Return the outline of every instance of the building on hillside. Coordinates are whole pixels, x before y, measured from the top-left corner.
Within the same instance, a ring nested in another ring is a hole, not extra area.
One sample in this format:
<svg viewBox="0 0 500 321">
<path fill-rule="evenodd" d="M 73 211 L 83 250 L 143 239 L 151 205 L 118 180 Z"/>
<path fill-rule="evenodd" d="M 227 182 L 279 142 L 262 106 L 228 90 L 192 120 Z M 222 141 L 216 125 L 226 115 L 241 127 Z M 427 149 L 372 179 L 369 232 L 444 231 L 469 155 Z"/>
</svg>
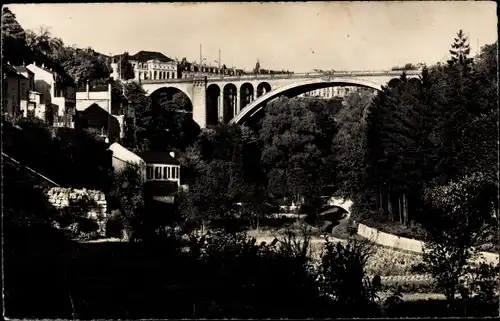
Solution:
<svg viewBox="0 0 500 321">
<path fill-rule="evenodd" d="M 146 176 L 146 168 L 145 170 L 146 163 L 141 157 L 124 147 L 118 143 L 113 143 L 108 148 L 112 153 L 112 164 L 114 172 L 118 172 L 124 169 L 128 165 L 135 165 L 139 167 L 141 175 L 145 180 Z"/>
<path fill-rule="evenodd" d="M 3 81 L 2 96 L 3 100 L 2 105 L 2 111 L 4 118 L 13 120 L 22 117 L 36 117 L 52 125 L 54 114 L 50 113 L 50 109 L 46 107 L 43 96 L 40 92 L 35 91 L 35 82 L 34 73 L 24 66 L 12 66 L 9 64 L 5 64 L 2 69 L 3 77 Z"/>
<path fill-rule="evenodd" d="M 93 132 L 98 136 L 112 143 L 124 137 L 125 133 L 124 117 L 118 101 L 113 101 L 112 96 L 112 89 L 111 82 L 107 82 L 109 84 L 92 86 L 88 83 L 83 87 L 77 88 L 76 97 L 76 107 L 75 128 L 85 129 Z"/>
<path fill-rule="evenodd" d="M 190 78 L 204 76 L 210 77 L 211 76 L 228 76 L 243 75 L 244 71 L 241 69 L 228 68 L 224 65 L 220 67 L 207 64 L 200 64 L 196 62 L 191 62 L 183 61 L 179 66 L 179 78 Z"/>
<path fill-rule="evenodd" d="M 165 203 L 174 203 L 174 194 L 180 189 L 180 162 L 175 158 L 175 154 L 172 152 L 145 152 L 140 155 L 146 164 L 146 179 L 144 189 L 146 198 Z"/>
<path fill-rule="evenodd" d="M 318 89 L 299 95 L 299 97 L 310 97 L 328 99 L 338 98 L 342 98 L 349 94 L 351 92 L 357 88 L 355 87 L 330 87 L 328 88 L 324 88 Z"/>
<path fill-rule="evenodd" d="M 51 119 L 46 119 L 49 123 L 55 127 L 74 127 L 74 119 L 76 111 L 76 90 L 75 86 L 67 81 L 63 81 L 63 77 L 51 69 L 44 66 L 44 64 L 39 65 L 35 62 L 25 68 L 34 74 L 34 88 L 36 92 L 40 93 L 40 98 L 46 106 L 47 113 L 54 116 L 53 120 Z M 35 98 L 36 94 L 32 97 Z"/>
<path fill-rule="evenodd" d="M 27 78 L 18 72 L 14 67 L 9 64 L 3 64 L 2 69 L 2 74 L 3 78 L 2 85 L 2 114 L 5 119 L 15 119 L 21 117 L 22 113 L 21 108 L 21 95 L 22 97 L 21 83 L 27 80 Z M 25 89 L 26 93 L 27 93 L 28 89 Z"/>
<path fill-rule="evenodd" d="M 178 78 L 178 62 L 158 52 L 148 51 L 140 51 L 134 55 L 129 56 L 129 61 L 133 67 L 135 76 L 133 80 L 139 81 L 142 80 L 161 80 L 174 79 Z M 114 55 L 111 65 L 113 70 L 112 77 L 116 79 L 120 79 L 120 72 L 119 68 L 121 55 Z"/>
</svg>

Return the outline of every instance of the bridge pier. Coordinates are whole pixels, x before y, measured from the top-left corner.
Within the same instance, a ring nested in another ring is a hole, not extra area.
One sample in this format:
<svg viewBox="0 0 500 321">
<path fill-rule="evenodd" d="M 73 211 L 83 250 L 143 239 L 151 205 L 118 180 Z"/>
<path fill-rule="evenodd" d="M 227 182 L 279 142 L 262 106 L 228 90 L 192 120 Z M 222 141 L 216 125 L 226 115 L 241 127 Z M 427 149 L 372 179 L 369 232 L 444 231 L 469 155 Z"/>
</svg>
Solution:
<svg viewBox="0 0 500 321">
<path fill-rule="evenodd" d="M 223 123 L 224 115 L 223 116 L 224 106 L 224 96 L 222 91 L 222 89 L 219 97 L 218 100 L 218 117 L 219 123 Z"/>
<path fill-rule="evenodd" d="M 240 110 L 241 102 L 240 103 L 241 97 L 241 89 L 237 87 L 236 90 L 236 100 L 234 106 L 233 117 L 237 115 Z"/>
<path fill-rule="evenodd" d="M 206 128 L 206 114 L 207 114 L 206 110 L 207 106 L 206 101 L 206 94 L 207 84 L 205 79 L 195 79 L 193 85 L 193 96 L 192 94 L 193 99 L 192 103 L 193 107 L 193 120 L 202 128 Z"/>
</svg>

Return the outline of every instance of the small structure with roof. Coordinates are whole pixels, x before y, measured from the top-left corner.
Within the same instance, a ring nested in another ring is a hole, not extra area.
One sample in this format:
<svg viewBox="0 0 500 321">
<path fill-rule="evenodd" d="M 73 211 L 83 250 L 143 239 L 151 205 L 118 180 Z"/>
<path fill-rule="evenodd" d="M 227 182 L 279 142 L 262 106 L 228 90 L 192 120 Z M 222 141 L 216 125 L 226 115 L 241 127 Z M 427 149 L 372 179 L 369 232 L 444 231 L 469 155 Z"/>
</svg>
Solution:
<svg viewBox="0 0 500 321">
<path fill-rule="evenodd" d="M 146 167 L 145 196 L 154 200 L 166 203 L 173 203 L 174 199 L 173 195 L 179 190 L 180 184 L 180 162 L 175 158 L 175 154 L 172 152 L 145 152 L 140 154 L 141 158 L 146 162 Z"/>
</svg>

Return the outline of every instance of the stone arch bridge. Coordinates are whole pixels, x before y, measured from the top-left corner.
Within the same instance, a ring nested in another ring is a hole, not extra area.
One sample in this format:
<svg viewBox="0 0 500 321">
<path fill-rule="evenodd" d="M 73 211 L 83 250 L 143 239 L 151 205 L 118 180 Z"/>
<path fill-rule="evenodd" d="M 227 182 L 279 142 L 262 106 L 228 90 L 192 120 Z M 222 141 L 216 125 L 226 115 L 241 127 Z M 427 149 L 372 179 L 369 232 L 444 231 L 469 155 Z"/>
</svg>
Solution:
<svg viewBox="0 0 500 321">
<path fill-rule="evenodd" d="M 220 122 L 243 124 L 264 106 L 268 102 L 282 95 L 293 97 L 317 89 L 338 86 L 352 86 L 367 87 L 379 90 L 390 82 L 396 80 L 401 75 L 401 71 L 342 71 L 327 74 L 323 73 L 312 73 L 281 75 L 216 76 L 163 80 L 142 80 L 141 84 L 148 95 L 154 95 L 159 92 L 173 90 L 183 92 L 190 100 L 193 107 L 193 118 L 202 128 L 208 125 L 215 125 Z M 408 78 L 417 78 L 421 71 L 417 70 L 406 71 Z"/>
</svg>

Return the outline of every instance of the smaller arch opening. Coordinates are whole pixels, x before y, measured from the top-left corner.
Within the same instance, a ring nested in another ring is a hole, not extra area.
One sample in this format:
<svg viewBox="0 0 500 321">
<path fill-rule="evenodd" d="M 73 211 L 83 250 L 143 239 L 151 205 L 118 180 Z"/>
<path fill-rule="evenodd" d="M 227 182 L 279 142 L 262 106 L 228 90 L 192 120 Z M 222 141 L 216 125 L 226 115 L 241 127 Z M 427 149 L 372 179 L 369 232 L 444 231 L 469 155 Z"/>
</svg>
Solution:
<svg viewBox="0 0 500 321">
<path fill-rule="evenodd" d="M 228 123 L 236 114 L 237 94 L 237 89 L 235 85 L 231 83 L 225 85 L 223 91 L 223 121 L 224 123 Z"/>
<path fill-rule="evenodd" d="M 218 124 L 220 115 L 220 108 L 219 103 L 220 99 L 221 91 L 219 86 L 215 84 L 212 84 L 207 87 L 206 94 L 206 126 L 214 126 Z"/>
<path fill-rule="evenodd" d="M 240 88 L 240 110 L 244 108 L 246 106 L 253 101 L 254 93 L 254 88 L 252 84 L 248 83 L 244 83 Z"/>
<path fill-rule="evenodd" d="M 257 86 L 257 90 L 256 95 L 257 93 L 257 98 L 271 91 L 272 89 L 271 85 L 267 82 L 262 82 Z"/>
</svg>

